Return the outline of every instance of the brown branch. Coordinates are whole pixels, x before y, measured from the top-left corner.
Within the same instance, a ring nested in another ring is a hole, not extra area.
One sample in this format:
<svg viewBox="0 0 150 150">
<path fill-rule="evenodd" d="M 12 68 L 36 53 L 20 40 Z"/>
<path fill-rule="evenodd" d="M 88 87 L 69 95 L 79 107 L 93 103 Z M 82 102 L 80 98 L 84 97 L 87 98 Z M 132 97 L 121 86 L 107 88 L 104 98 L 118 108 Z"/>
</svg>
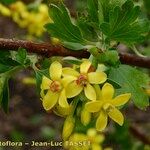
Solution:
<svg viewBox="0 0 150 150">
<path fill-rule="evenodd" d="M 28 41 L 19 40 L 7 39 L 0 38 L 0 50 L 16 50 L 20 47 L 24 48 L 30 53 L 35 53 L 39 55 L 46 56 L 44 57 L 59 56 L 72 56 L 80 58 L 87 58 L 91 55 L 90 54 L 87 50 L 77 51 L 72 51 L 60 45 L 53 45 L 49 43 L 35 43 Z M 127 64 L 140 67 L 146 68 L 150 68 L 150 58 L 146 57 L 148 58 L 141 57 L 131 54 L 123 53 L 119 53 L 120 59 L 120 60 L 123 64 Z"/>
<path fill-rule="evenodd" d="M 150 138 L 149 138 L 141 131 L 134 125 L 132 125 L 132 127 L 131 125 L 129 129 L 130 131 L 134 136 L 145 144 L 146 144 L 150 145 Z"/>
</svg>

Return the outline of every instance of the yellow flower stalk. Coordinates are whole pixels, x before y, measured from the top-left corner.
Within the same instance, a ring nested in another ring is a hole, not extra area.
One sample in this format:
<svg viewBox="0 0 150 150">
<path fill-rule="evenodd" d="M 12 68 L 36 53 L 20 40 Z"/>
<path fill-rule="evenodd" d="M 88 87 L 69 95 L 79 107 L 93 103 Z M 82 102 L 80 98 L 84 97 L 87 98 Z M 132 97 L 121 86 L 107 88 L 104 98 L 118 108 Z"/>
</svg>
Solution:
<svg viewBox="0 0 150 150">
<path fill-rule="evenodd" d="M 106 82 L 102 88 L 101 93 L 101 98 L 99 100 L 86 103 L 85 107 L 89 112 L 94 113 L 99 113 L 99 115 L 96 122 L 96 128 L 98 131 L 102 131 L 106 128 L 108 120 L 108 116 L 117 123 L 122 126 L 124 121 L 124 118 L 122 114 L 116 107 L 122 106 L 123 105 L 128 102 L 131 96 L 131 94 L 130 93 L 126 93 L 118 96 L 114 98 L 113 99 L 114 93 L 114 89 L 112 85 Z"/>
<path fill-rule="evenodd" d="M 44 76 L 43 77 L 41 87 L 41 95 L 43 103 L 43 105 L 44 109 L 48 111 L 49 110 L 53 108 L 57 103 L 62 107 L 69 107 L 69 105 L 67 101 L 66 92 L 66 87 L 68 83 L 73 81 L 75 79 L 72 77 L 66 77 L 62 79 L 61 77 L 62 75 L 62 65 L 58 62 L 56 61 L 52 63 L 49 69 L 50 79 Z M 46 89 L 47 93 L 45 95 L 44 92 Z"/>
<path fill-rule="evenodd" d="M 79 94 L 80 94 L 82 90 L 84 90 L 85 96 L 90 100 L 96 100 L 96 92 L 93 86 L 95 84 L 100 84 L 104 83 L 107 79 L 107 75 L 103 72 L 89 72 L 89 71 L 91 68 L 91 62 L 88 60 L 84 60 L 82 64 L 80 66 L 80 73 L 73 69 L 68 67 L 64 68 L 63 69 L 63 76 L 71 76 L 75 78 L 71 83 L 69 83 L 67 88 L 66 89 L 66 93 L 68 98 L 70 98 L 74 97 Z"/>
</svg>

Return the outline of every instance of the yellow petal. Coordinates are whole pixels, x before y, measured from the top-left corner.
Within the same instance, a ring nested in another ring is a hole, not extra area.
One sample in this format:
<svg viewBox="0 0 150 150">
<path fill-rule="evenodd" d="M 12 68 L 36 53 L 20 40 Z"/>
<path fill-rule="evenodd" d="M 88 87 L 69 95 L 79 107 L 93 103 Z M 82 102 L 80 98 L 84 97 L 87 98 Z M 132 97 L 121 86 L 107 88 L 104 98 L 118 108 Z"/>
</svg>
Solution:
<svg viewBox="0 0 150 150">
<path fill-rule="evenodd" d="M 92 86 L 94 87 L 96 92 L 96 96 L 97 98 L 95 99 L 100 100 L 102 99 L 102 95 L 101 90 L 99 85 L 96 84 Z"/>
<path fill-rule="evenodd" d="M 91 143 L 88 144 L 88 143 L 81 146 L 79 143 L 82 142 L 87 141 L 89 141 L 88 137 L 84 134 L 82 133 L 75 133 L 71 135 L 69 139 L 70 145 L 68 143 L 69 148 L 68 146 L 67 150 L 89 150 L 90 148 Z M 76 144 L 70 144 L 72 143 L 77 143 L 79 144 L 74 145 Z"/>
<path fill-rule="evenodd" d="M 99 112 L 102 106 L 102 103 L 99 101 L 92 101 L 94 102 L 89 102 L 85 104 L 85 108 L 90 112 L 94 113 L 95 112 Z"/>
<path fill-rule="evenodd" d="M 97 132 L 95 128 L 90 128 L 89 130 L 88 128 L 87 135 L 91 138 L 95 138 L 97 134 Z"/>
<path fill-rule="evenodd" d="M 104 101 L 108 101 L 112 99 L 114 94 L 114 89 L 112 85 L 108 83 L 105 83 L 103 87 L 102 88 L 102 96 Z"/>
<path fill-rule="evenodd" d="M 92 150 L 102 150 L 102 148 L 100 144 L 98 143 L 93 143 L 91 144 Z"/>
<path fill-rule="evenodd" d="M 67 87 L 68 84 L 77 79 L 75 78 L 77 77 L 71 76 L 67 76 L 65 77 L 61 80 L 61 84 L 62 83 L 64 87 Z"/>
<path fill-rule="evenodd" d="M 85 60 L 80 66 L 80 73 L 87 73 L 91 65 L 91 62 L 89 60 Z"/>
<path fill-rule="evenodd" d="M 41 89 L 44 90 L 50 89 L 50 86 L 52 82 L 50 79 L 45 76 L 43 76 L 41 85 Z"/>
<path fill-rule="evenodd" d="M 94 141 L 97 143 L 102 143 L 103 142 L 105 138 L 103 134 L 97 134 Z"/>
<path fill-rule="evenodd" d="M 40 93 L 41 98 L 42 98 L 45 96 L 44 91 L 45 90 L 41 90 Z M 42 99 L 42 100 L 43 100 L 44 99 Z"/>
<path fill-rule="evenodd" d="M 96 100 L 96 92 L 93 86 L 89 84 L 87 84 L 86 87 L 84 87 L 85 96 L 90 100 Z"/>
<path fill-rule="evenodd" d="M 44 95 L 43 104 L 44 109 L 48 111 L 49 110 L 54 107 L 57 102 L 59 95 L 59 93 L 55 92 L 55 93 L 49 90 L 45 96 Z"/>
<path fill-rule="evenodd" d="M 107 79 L 107 75 L 103 72 L 90 72 L 92 73 L 88 73 L 88 79 L 91 84 L 99 84 L 104 83 Z"/>
<path fill-rule="evenodd" d="M 67 75 L 71 76 L 75 76 L 75 77 L 79 76 L 79 73 L 75 70 L 71 68 L 67 67 L 66 67 L 62 69 L 62 72 L 63 76 L 69 76 Z"/>
<path fill-rule="evenodd" d="M 123 105 L 128 102 L 131 97 L 131 94 L 129 93 L 125 93 L 127 94 L 123 94 L 116 97 L 111 101 L 111 104 L 115 106 L 119 106 Z"/>
<path fill-rule="evenodd" d="M 49 70 L 50 76 L 53 81 L 58 80 L 61 78 L 62 72 L 62 65 L 57 61 L 56 61 L 52 63 Z"/>
<path fill-rule="evenodd" d="M 123 115 L 122 114 L 118 109 L 114 107 L 108 114 L 110 118 L 120 125 L 121 127 L 123 125 L 124 119 Z"/>
<path fill-rule="evenodd" d="M 60 106 L 65 108 L 68 107 L 69 107 L 69 105 L 67 101 L 65 89 L 63 89 L 60 94 L 59 99 L 59 104 Z"/>
<path fill-rule="evenodd" d="M 79 93 L 80 95 L 81 90 L 82 92 L 83 87 L 79 85 L 76 84 L 76 81 L 74 81 L 69 84 L 68 85 L 66 88 L 66 92 L 67 98 L 71 98 L 77 96 Z"/>
<path fill-rule="evenodd" d="M 107 114 L 103 111 L 101 111 L 99 116 L 96 122 L 96 128 L 98 131 L 102 131 L 106 128 L 108 120 L 108 118 Z"/>
</svg>

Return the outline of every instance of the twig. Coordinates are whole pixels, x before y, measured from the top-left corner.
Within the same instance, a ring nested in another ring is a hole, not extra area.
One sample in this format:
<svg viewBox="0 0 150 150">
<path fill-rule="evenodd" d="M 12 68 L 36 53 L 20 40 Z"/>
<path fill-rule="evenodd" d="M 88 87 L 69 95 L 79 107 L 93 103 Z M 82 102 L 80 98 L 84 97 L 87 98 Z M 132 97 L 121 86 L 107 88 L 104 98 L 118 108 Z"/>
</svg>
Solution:
<svg viewBox="0 0 150 150">
<path fill-rule="evenodd" d="M 149 138 L 142 132 L 134 125 L 131 125 L 133 126 L 129 126 L 131 127 L 129 128 L 131 133 L 138 139 L 144 143 L 145 144 L 146 144 L 150 145 L 150 138 Z"/>
<path fill-rule="evenodd" d="M 15 51 L 20 47 L 24 48 L 30 53 L 35 53 L 39 55 L 46 56 L 44 57 L 59 56 L 72 56 L 80 58 L 87 58 L 91 55 L 90 54 L 87 50 L 77 51 L 72 51 L 60 45 L 53 45 L 49 43 L 36 43 L 28 41 L 19 40 L 7 39 L 0 38 L 0 50 L 11 50 Z M 119 53 L 120 59 L 120 60 L 123 64 L 127 64 L 140 67 L 146 68 L 150 68 L 150 58 L 148 57 L 142 57 L 131 54 L 123 53 Z"/>
<path fill-rule="evenodd" d="M 89 53 L 88 53 L 85 51 L 71 51 L 67 49 L 60 45 L 53 45 L 49 43 L 36 43 L 28 41 L 19 40 L 7 39 L 0 38 L 0 50 L 10 50 L 17 51 L 17 49 L 21 47 L 26 49 L 29 53 L 35 53 L 39 55 L 46 56 L 44 57 L 59 56 L 72 56 L 82 58 L 82 57 L 84 58 L 89 57 Z"/>
</svg>

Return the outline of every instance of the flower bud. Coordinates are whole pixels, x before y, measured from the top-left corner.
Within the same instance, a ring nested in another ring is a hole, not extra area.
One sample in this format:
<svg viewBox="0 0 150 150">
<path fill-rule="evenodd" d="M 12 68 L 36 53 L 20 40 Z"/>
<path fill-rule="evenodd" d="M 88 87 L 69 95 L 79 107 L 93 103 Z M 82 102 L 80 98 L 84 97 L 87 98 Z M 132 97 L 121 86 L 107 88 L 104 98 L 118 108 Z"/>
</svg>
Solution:
<svg viewBox="0 0 150 150">
<path fill-rule="evenodd" d="M 72 116 L 68 116 L 65 121 L 64 123 L 62 135 L 63 140 L 66 141 L 68 139 L 72 132 L 74 128 L 75 120 Z"/>
<path fill-rule="evenodd" d="M 81 121 L 84 126 L 88 125 L 91 120 L 91 113 L 89 112 L 84 108 L 81 112 Z"/>
</svg>

